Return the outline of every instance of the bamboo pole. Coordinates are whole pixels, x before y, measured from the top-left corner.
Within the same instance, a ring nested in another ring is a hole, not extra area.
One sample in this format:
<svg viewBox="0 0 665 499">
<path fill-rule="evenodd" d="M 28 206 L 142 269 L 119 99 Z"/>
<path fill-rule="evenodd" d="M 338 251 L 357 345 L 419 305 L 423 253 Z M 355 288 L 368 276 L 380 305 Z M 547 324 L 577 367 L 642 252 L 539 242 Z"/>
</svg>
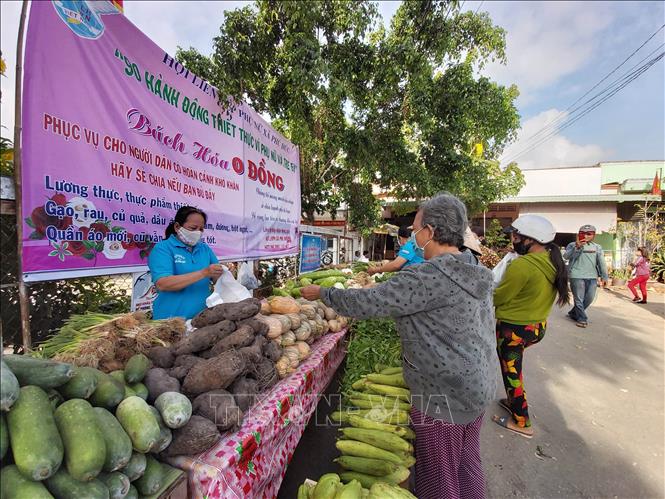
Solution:
<svg viewBox="0 0 665 499">
<path fill-rule="evenodd" d="M 24 32 L 28 1 L 23 0 L 19 24 L 16 55 L 15 94 L 14 156 L 14 170 L 17 236 L 18 270 L 18 286 L 22 343 L 25 351 L 31 350 L 30 314 L 27 287 L 24 280 L 22 264 L 23 238 L 22 184 L 21 160 L 22 104 L 22 77 L 23 55 Z"/>
</svg>

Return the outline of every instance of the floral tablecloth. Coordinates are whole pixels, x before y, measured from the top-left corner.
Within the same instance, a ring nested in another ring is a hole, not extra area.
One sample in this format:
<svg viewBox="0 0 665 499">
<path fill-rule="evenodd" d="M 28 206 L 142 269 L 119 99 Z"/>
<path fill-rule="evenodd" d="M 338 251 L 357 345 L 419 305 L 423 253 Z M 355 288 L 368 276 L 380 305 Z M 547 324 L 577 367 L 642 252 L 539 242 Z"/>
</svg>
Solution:
<svg viewBox="0 0 665 499">
<path fill-rule="evenodd" d="M 279 383 L 248 411 L 239 432 L 225 434 L 213 448 L 195 458 L 182 456 L 168 459 L 169 463 L 188 472 L 190 494 L 192 498 L 276 498 L 288 464 L 311 416 L 316 408 L 320 395 L 324 391 L 344 357 L 344 332 L 325 335 L 313 346 L 311 356 L 301 364 L 296 371 Z"/>
</svg>

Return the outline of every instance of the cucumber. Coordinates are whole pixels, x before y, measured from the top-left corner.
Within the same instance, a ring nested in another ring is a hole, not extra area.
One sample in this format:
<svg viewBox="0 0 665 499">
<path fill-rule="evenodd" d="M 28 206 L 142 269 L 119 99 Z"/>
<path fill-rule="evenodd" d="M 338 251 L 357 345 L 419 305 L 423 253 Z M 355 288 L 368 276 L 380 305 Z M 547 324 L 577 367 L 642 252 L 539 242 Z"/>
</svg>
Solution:
<svg viewBox="0 0 665 499">
<path fill-rule="evenodd" d="M 93 406 L 102 407 L 113 411 L 123 399 L 125 394 L 124 385 L 109 375 L 98 370 L 96 374 L 97 380 L 97 387 L 89 399 Z"/>
<path fill-rule="evenodd" d="M 146 459 L 145 455 L 137 452 L 133 452 L 131 457 L 127 465 L 120 471 L 125 475 L 133 482 L 142 476 L 145 471 L 146 467 Z"/>
<path fill-rule="evenodd" d="M 2 468 L 0 475 L 0 496 L 4 499 L 53 499 L 53 497 L 42 483 L 29 480 L 23 476 L 15 465 L 10 465 Z"/>
<path fill-rule="evenodd" d="M 88 482 L 82 482 L 75 479 L 63 468 L 60 468 L 56 474 L 46 480 L 45 484 L 50 493 L 57 499 L 72 499 L 76 498 L 95 499 L 109 499 L 109 491 L 106 485 L 97 478 Z"/>
<path fill-rule="evenodd" d="M 103 469 L 106 472 L 111 472 L 119 470 L 123 468 L 128 464 L 132 454 L 132 443 L 129 437 L 113 414 L 104 408 L 96 407 L 93 410 L 95 414 L 99 428 L 104 438 L 106 446 L 106 456 Z"/>
<path fill-rule="evenodd" d="M 176 392 L 165 392 L 157 397 L 154 405 L 159 411 L 165 424 L 170 428 L 175 429 L 182 427 L 189 421 L 192 413 L 192 405 L 188 398 L 183 394 Z"/>
<path fill-rule="evenodd" d="M 139 382 L 134 384 L 128 385 L 135 393 L 136 395 L 144 400 L 147 400 L 148 396 L 148 390 L 146 386 L 142 383 Z"/>
<path fill-rule="evenodd" d="M 89 481 L 93 479 L 101 472 L 106 460 L 106 444 L 95 413 L 89 402 L 82 399 L 71 399 L 60 406 L 55 412 L 55 419 L 65 447 L 65 460 L 68 473 L 75 479 L 81 481 Z"/>
<path fill-rule="evenodd" d="M 137 480 L 134 483 L 140 495 L 144 496 L 153 495 L 162 487 L 165 473 L 161 464 L 155 458 L 150 455 L 146 455 L 146 468 L 144 474 Z"/>
<path fill-rule="evenodd" d="M 145 376 L 146 373 L 151 366 L 151 362 L 149 358 L 142 354 L 136 354 L 129 359 L 125 367 L 124 373 L 125 381 L 130 384 L 133 383 L 141 382 Z"/>
<path fill-rule="evenodd" d="M 123 499 L 129 491 L 130 485 L 129 479 L 124 474 L 117 472 L 110 473 L 101 473 L 99 478 L 106 486 L 108 488 L 110 499 Z"/>
<path fill-rule="evenodd" d="M 139 496 L 138 491 L 134 485 L 130 483 L 130 487 L 128 493 L 125 497 L 125 499 L 139 499 Z"/>
<path fill-rule="evenodd" d="M 19 382 L 14 374 L 5 363 L 4 361 L 0 361 L 0 410 L 7 412 L 18 398 L 20 389 Z"/>
<path fill-rule="evenodd" d="M 109 373 L 108 373 L 112 378 L 121 383 L 124 385 L 125 383 L 125 379 L 124 377 L 125 375 L 123 370 L 116 370 Z"/>
<path fill-rule="evenodd" d="M 47 395 L 49 399 L 52 409 L 55 411 L 55 409 L 64 402 L 64 397 L 56 390 L 51 388 L 46 391 Z"/>
<path fill-rule="evenodd" d="M 157 421 L 146 402 L 141 398 L 134 396 L 126 399 L 121 402 L 116 411 L 117 418 L 132 441 L 134 449 L 143 453 L 150 452 L 154 445 L 160 438 L 160 428 Z"/>
<path fill-rule="evenodd" d="M 96 369 L 88 367 L 75 367 L 73 377 L 65 384 L 58 388 L 58 390 L 65 399 L 71 399 L 75 398 L 88 399 L 94 392 L 97 386 L 98 381 L 97 380 Z"/>
<path fill-rule="evenodd" d="M 25 355 L 15 355 L 5 355 L 3 358 L 9 369 L 13 372 L 21 386 L 33 385 L 45 389 L 58 387 L 64 385 L 74 375 L 74 371 L 71 365 L 50 360 L 33 358 Z"/>
<path fill-rule="evenodd" d="M 160 431 L 160 437 L 151 450 L 151 452 L 158 453 L 166 449 L 170 444 L 172 440 L 173 436 L 171 431 L 165 424 L 158 410 L 152 406 L 148 406 L 153 414 L 159 425 Z"/>
<path fill-rule="evenodd" d="M 19 398 L 7 415 L 7 421 L 12 452 L 16 466 L 25 477 L 36 481 L 43 480 L 53 475 L 61 465 L 64 451 L 63 442 L 57 428 L 50 402 L 45 391 L 36 386 L 21 387 Z"/>
<path fill-rule="evenodd" d="M 4 414 L 0 414 L 0 460 L 4 458 L 9 446 L 9 437 L 8 433 L 6 420 Z"/>
</svg>

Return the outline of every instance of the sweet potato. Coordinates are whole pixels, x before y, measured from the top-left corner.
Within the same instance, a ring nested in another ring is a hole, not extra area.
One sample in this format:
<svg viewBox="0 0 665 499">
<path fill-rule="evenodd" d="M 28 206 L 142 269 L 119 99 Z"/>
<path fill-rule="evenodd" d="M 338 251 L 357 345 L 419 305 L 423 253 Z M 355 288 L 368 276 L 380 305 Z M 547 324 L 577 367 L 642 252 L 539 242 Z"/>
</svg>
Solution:
<svg viewBox="0 0 665 499">
<path fill-rule="evenodd" d="M 230 390 L 234 397 L 237 406 L 245 413 L 256 401 L 259 390 L 259 384 L 257 380 L 245 377 L 240 377 L 231 385 Z"/>
<path fill-rule="evenodd" d="M 173 367 L 184 367 L 188 370 L 202 360 L 198 356 L 187 354 L 183 354 L 185 355 L 180 355 L 176 357 L 174 362 Z"/>
<path fill-rule="evenodd" d="M 250 298 L 236 303 L 224 303 L 204 310 L 192 319 L 192 324 L 194 327 L 201 328 L 210 324 L 214 324 L 225 319 L 227 320 L 238 321 L 249 318 L 257 314 L 260 310 L 261 306 L 259 300 L 254 298 Z"/>
<path fill-rule="evenodd" d="M 199 416 L 204 417 L 214 423 L 220 431 L 224 431 L 233 428 L 239 427 L 242 420 L 243 414 L 242 410 L 237 406 L 234 396 L 224 389 L 213 390 L 199 395 L 194 399 L 192 406 L 193 413 Z"/>
<path fill-rule="evenodd" d="M 176 379 L 168 375 L 167 371 L 161 368 L 151 368 L 146 374 L 143 383 L 148 388 L 148 401 L 152 404 L 158 396 L 165 392 L 173 391 L 176 392 L 180 392 L 180 382 Z"/>
<path fill-rule="evenodd" d="M 185 426 L 172 431 L 172 439 L 171 444 L 162 452 L 162 456 L 195 455 L 204 452 L 214 445 L 221 437 L 216 425 L 211 421 L 199 415 L 193 415 Z"/>
<path fill-rule="evenodd" d="M 181 366 L 177 366 L 179 367 L 174 367 L 170 369 L 167 371 L 168 375 L 174 378 L 181 382 L 183 381 L 190 369 L 189 367 Z"/>
<path fill-rule="evenodd" d="M 249 346 L 238 349 L 238 352 L 246 358 L 248 365 L 254 364 L 259 362 L 263 357 L 263 347 L 268 341 L 262 336 L 256 336 L 252 344 Z"/>
<path fill-rule="evenodd" d="M 218 355 L 225 351 L 239 348 L 251 345 L 255 338 L 254 330 L 248 325 L 244 325 L 239 327 L 236 331 L 218 341 L 213 347 L 211 353 L 214 356 Z"/>
<path fill-rule="evenodd" d="M 250 376 L 258 381 L 258 385 L 257 387 L 260 393 L 273 386 L 279 382 L 279 377 L 274 363 L 267 358 L 263 358 L 259 363 L 252 365 L 250 371 Z"/>
<path fill-rule="evenodd" d="M 182 388 L 184 393 L 191 396 L 195 396 L 215 389 L 226 388 L 232 384 L 235 379 L 245 371 L 246 367 L 246 361 L 243 356 L 234 350 L 230 350 L 210 359 L 204 360 L 196 364 L 189 372 L 185 378 Z"/>
<path fill-rule="evenodd" d="M 282 349 L 280 345 L 275 341 L 269 341 L 263 348 L 263 355 L 267 358 L 273 362 L 277 362 L 282 355 Z"/>
<path fill-rule="evenodd" d="M 266 336 L 269 330 L 268 324 L 259 320 L 254 317 L 246 319 L 236 322 L 236 326 L 239 327 L 243 325 L 247 325 L 251 326 L 254 330 L 255 334 L 258 335 Z"/>
<path fill-rule="evenodd" d="M 174 353 L 168 348 L 163 346 L 156 346 L 149 349 L 147 353 L 148 358 L 152 361 L 154 367 L 163 368 L 168 368 L 172 367 L 175 357 Z"/>
<path fill-rule="evenodd" d="M 235 325 L 232 321 L 224 320 L 221 322 L 203 327 L 195 330 L 181 340 L 173 348 L 174 355 L 180 355 L 194 353 L 208 349 L 220 340 L 235 330 Z"/>
</svg>

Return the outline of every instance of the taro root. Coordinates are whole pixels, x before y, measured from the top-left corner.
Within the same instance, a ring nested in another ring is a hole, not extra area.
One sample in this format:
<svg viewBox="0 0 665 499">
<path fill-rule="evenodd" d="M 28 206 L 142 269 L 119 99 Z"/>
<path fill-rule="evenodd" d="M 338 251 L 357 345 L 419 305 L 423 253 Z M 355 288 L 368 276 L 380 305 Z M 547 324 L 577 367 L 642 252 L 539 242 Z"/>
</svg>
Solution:
<svg viewBox="0 0 665 499">
<path fill-rule="evenodd" d="M 173 353 L 169 348 L 162 346 L 156 346 L 151 348 L 147 352 L 147 356 L 153 362 L 154 367 L 163 368 L 169 368 L 173 366 L 174 359 L 175 357 Z"/>
<path fill-rule="evenodd" d="M 218 323 L 197 329 L 192 332 L 180 341 L 172 348 L 175 355 L 180 355 L 194 353 L 208 349 L 220 340 L 235 330 L 235 324 L 231 321 L 224 320 Z"/>
<path fill-rule="evenodd" d="M 143 380 L 143 383 L 148 390 L 148 401 L 152 404 L 158 396 L 165 392 L 180 392 L 180 383 L 177 379 L 172 377 L 162 368 L 151 368 L 146 374 Z"/>
<path fill-rule="evenodd" d="M 263 347 L 263 355 L 267 358 L 273 362 L 277 362 L 282 355 L 282 349 L 280 345 L 275 341 L 270 341 Z"/>
<path fill-rule="evenodd" d="M 235 349 L 251 345 L 255 338 L 254 330 L 248 325 L 244 325 L 239 327 L 236 331 L 218 341 L 213 347 L 211 353 L 214 356 L 228 350 Z"/>
<path fill-rule="evenodd" d="M 225 390 L 221 389 L 217 389 L 198 395 L 194 400 L 192 406 L 193 413 L 212 421 L 217 427 L 221 431 L 239 427 L 243 417 L 243 412 L 237 405 L 234 396 Z"/>
<path fill-rule="evenodd" d="M 246 358 L 248 365 L 258 363 L 262 359 L 263 355 L 263 347 L 268 341 L 262 336 L 256 336 L 252 344 L 249 346 L 238 349 L 238 352 Z"/>
<path fill-rule="evenodd" d="M 255 317 L 250 318 L 235 322 L 238 328 L 243 325 L 248 325 L 253 328 L 256 335 L 266 336 L 269 330 L 269 327 L 267 323 L 263 322 Z"/>
<path fill-rule="evenodd" d="M 176 357 L 174 362 L 173 367 L 184 367 L 188 369 L 188 370 L 202 360 L 197 356 L 186 354 L 184 355 L 180 355 Z"/>
<path fill-rule="evenodd" d="M 185 426 L 172 431 L 172 439 L 171 443 L 162 453 L 163 456 L 194 455 L 204 452 L 214 445 L 221 437 L 216 425 L 211 421 L 204 417 L 197 415 L 193 415 Z"/>
<path fill-rule="evenodd" d="M 254 298 L 249 298 L 239 302 L 233 303 L 225 303 L 203 310 L 192 319 L 192 326 L 199 328 L 225 320 L 240 321 L 254 316 L 260 311 L 261 305 L 259 300 Z"/>
<path fill-rule="evenodd" d="M 236 403 L 241 410 L 245 412 L 255 403 L 259 392 L 259 384 L 257 380 L 245 377 L 240 377 L 231 385 L 230 390 L 234 397 Z"/>
<path fill-rule="evenodd" d="M 279 376 L 274 363 L 267 358 L 263 358 L 260 362 L 252 366 L 250 370 L 250 373 L 253 378 L 257 380 L 258 384 L 257 389 L 258 387 L 259 392 L 263 392 L 279 382 Z"/>
<path fill-rule="evenodd" d="M 181 382 L 183 381 L 190 369 L 189 367 L 181 366 L 177 366 L 179 367 L 174 367 L 170 369 L 167 371 L 168 375 L 174 378 L 175 378 Z"/>
<path fill-rule="evenodd" d="M 235 379 L 245 371 L 246 367 L 246 361 L 243 356 L 234 350 L 230 350 L 210 359 L 203 360 L 190 369 L 183 383 L 183 392 L 191 396 L 195 396 L 215 389 L 226 388 L 232 384 Z"/>
</svg>

